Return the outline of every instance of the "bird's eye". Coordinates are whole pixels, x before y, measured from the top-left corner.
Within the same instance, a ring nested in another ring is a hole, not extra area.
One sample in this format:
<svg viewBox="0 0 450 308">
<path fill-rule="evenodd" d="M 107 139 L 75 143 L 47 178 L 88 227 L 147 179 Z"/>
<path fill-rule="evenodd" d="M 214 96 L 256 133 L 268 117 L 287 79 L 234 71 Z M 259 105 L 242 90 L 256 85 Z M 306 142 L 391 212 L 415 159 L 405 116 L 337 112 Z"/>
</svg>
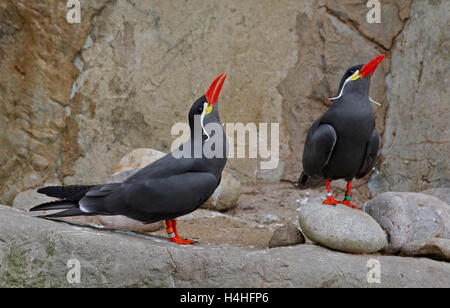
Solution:
<svg viewBox="0 0 450 308">
<path fill-rule="evenodd" d="M 198 112 L 201 112 L 199 113 L 203 112 L 203 106 L 201 105 L 200 107 L 199 105 Z"/>
</svg>

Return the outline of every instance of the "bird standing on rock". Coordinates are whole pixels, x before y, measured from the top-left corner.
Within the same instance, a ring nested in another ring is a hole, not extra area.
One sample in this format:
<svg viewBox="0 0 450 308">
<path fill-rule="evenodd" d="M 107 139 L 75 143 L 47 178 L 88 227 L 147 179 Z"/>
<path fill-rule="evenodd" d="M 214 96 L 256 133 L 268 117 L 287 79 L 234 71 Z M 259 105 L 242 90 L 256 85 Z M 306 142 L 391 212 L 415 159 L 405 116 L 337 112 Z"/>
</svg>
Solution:
<svg viewBox="0 0 450 308">
<path fill-rule="evenodd" d="M 221 180 L 222 172 L 227 160 L 226 155 L 226 136 L 220 123 L 217 100 L 227 75 L 222 73 L 215 79 L 207 93 L 195 101 L 190 109 L 188 117 L 191 133 L 190 139 L 178 148 L 178 154 L 170 153 L 142 169 L 121 183 L 94 185 L 52 186 L 39 189 L 38 192 L 61 200 L 40 204 L 29 211 L 58 210 L 65 210 L 56 213 L 41 216 L 47 218 L 75 216 L 106 215 L 123 215 L 146 224 L 166 219 L 166 228 L 170 241 L 183 245 L 193 245 L 192 241 L 181 238 L 177 232 L 176 218 L 192 212 L 201 206 L 214 192 Z M 204 153 L 203 149 L 208 147 L 217 149 L 221 154 L 213 157 Z M 216 125 L 221 131 L 214 130 L 214 135 L 206 130 L 207 124 Z M 188 155 L 179 156 L 180 151 Z M 203 132 L 196 134 L 196 130 Z"/>
<path fill-rule="evenodd" d="M 335 205 L 341 203 L 352 208 L 360 209 L 351 202 L 352 195 L 351 191 L 353 178 L 361 178 L 370 172 L 375 165 L 379 143 L 379 137 L 375 125 L 375 116 L 370 103 L 369 90 L 373 74 L 378 65 L 384 59 L 385 55 L 381 55 L 364 65 L 357 65 L 348 69 L 342 78 L 338 90 L 338 96 L 330 100 L 334 101 L 328 110 L 314 122 L 308 132 L 303 153 L 303 171 L 299 179 L 298 185 L 301 190 L 315 186 L 318 183 L 324 181 L 328 193 L 323 204 Z M 330 180 L 344 179 L 348 182 L 344 200 L 340 202 L 336 200 L 330 190 Z"/>
</svg>

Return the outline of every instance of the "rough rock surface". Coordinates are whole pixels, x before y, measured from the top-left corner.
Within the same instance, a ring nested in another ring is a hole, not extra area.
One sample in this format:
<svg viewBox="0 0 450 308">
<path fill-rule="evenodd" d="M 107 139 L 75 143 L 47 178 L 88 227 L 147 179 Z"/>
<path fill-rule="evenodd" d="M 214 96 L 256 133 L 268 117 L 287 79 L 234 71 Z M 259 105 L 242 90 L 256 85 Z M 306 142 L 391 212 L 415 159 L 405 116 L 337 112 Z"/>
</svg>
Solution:
<svg viewBox="0 0 450 308">
<path fill-rule="evenodd" d="M 402 30 L 404 22 L 409 16 L 409 10 L 412 0 L 383 1 L 380 7 L 380 11 L 381 22 L 372 24 L 367 22 L 368 6 L 368 1 L 342 0 L 338 1 L 330 0 L 320 0 L 319 3 L 325 7 L 328 13 L 336 17 L 343 22 L 358 30 L 363 37 L 380 45 L 381 48 L 389 49 L 392 45 L 395 36 Z"/>
<path fill-rule="evenodd" d="M 300 206 L 299 211 L 299 222 L 301 229 L 306 236 L 313 241 L 326 247 L 341 251 L 353 253 L 372 253 L 381 250 L 387 243 L 386 234 L 372 217 L 362 211 L 353 209 L 343 205 L 332 206 L 323 204 L 317 200 Z"/>
<path fill-rule="evenodd" d="M 384 104 L 380 107 L 374 106 L 379 132 L 383 133 L 387 114 L 380 173 L 372 180 L 372 193 L 395 189 L 418 191 L 448 184 L 449 128 L 442 114 L 448 114 L 447 95 L 447 66 L 448 34 L 446 30 L 448 1 L 396 0 L 382 1 L 382 24 L 367 24 L 365 17 L 369 10 L 366 0 L 268 1 L 245 1 L 195 0 L 195 3 L 152 0 L 144 1 L 81 1 L 82 24 L 68 24 L 65 18 L 67 10 L 65 1 L 8 0 L 0 3 L 0 189 L 0 202 L 11 204 L 17 193 L 54 179 L 67 184 L 87 184 L 103 181 L 112 171 L 116 162 L 131 149 L 145 146 L 168 151 L 174 138 L 169 132 L 173 124 L 180 121 L 186 122 L 186 113 L 193 100 L 204 93 L 213 78 L 223 71 L 230 73 L 221 96 L 221 115 L 224 122 L 280 123 L 280 164 L 276 170 L 261 170 L 256 159 L 233 159 L 228 163 L 229 170 L 242 184 L 263 181 L 296 180 L 301 170 L 301 155 L 307 128 L 330 104 L 327 97 L 334 96 L 342 74 L 350 64 L 365 62 L 381 52 L 389 55 L 377 70 L 370 95 Z"/>
<path fill-rule="evenodd" d="M 73 160 L 74 174 L 64 178 L 66 183 L 72 183 L 90 181 L 108 174 L 117 160 L 131 148 L 147 146 L 169 152 L 175 136 L 171 136 L 171 127 L 178 122 L 186 122 L 189 108 L 193 101 L 205 93 L 213 79 L 220 73 L 226 71 L 229 75 L 221 94 L 219 105 L 222 122 L 261 123 L 280 122 L 282 98 L 276 88 L 296 59 L 296 32 L 289 32 L 299 10 L 312 12 L 311 6 L 300 2 L 217 1 L 199 0 L 195 3 L 159 1 L 117 1 L 106 6 L 94 20 L 90 37 L 93 44 L 81 52 L 80 58 L 83 63 L 83 69 L 75 83 L 78 87 L 71 103 L 81 106 L 79 114 L 73 116 L 82 131 L 77 141 L 83 154 Z M 234 159 L 229 165 L 239 180 L 254 181 L 259 177 L 258 159 Z M 93 175 L 87 173 L 93 169 L 98 171 Z M 279 174 L 279 169 L 273 172 Z"/>
<path fill-rule="evenodd" d="M 450 125 L 445 115 L 450 114 L 449 94 L 448 90 L 449 78 L 448 64 L 449 60 L 450 38 L 448 13 L 450 9 L 450 1 L 414 1 L 410 12 L 411 18 L 395 41 L 395 47 L 392 52 L 391 67 L 392 74 L 386 79 L 388 85 L 387 96 L 390 102 L 386 118 L 385 130 L 381 152 L 383 158 L 379 167 L 379 172 L 374 173 L 369 186 L 373 195 L 388 191 L 420 191 L 434 187 L 450 186 Z"/>
<path fill-rule="evenodd" d="M 299 229 L 295 225 L 291 224 L 287 224 L 277 228 L 273 231 L 273 235 L 269 242 L 269 248 L 272 248 L 286 246 L 290 246 L 305 243 L 305 239 L 303 235 Z"/>
<path fill-rule="evenodd" d="M 200 243 L 205 243 L 236 246 L 250 248 L 263 249 L 268 247 L 268 243 L 273 233 L 271 226 L 264 225 L 257 222 L 249 221 L 224 213 L 203 209 L 199 209 L 187 215 L 179 217 L 177 225 L 178 231 L 181 237 L 196 241 Z M 167 234 L 165 229 L 151 234 L 167 238 Z"/>
<path fill-rule="evenodd" d="M 296 179 L 300 171 L 301 147 L 306 136 L 305 129 L 329 104 L 327 98 L 335 94 L 341 75 L 350 64 L 361 63 L 386 50 L 408 16 L 409 1 L 385 0 L 382 6 L 383 23 L 368 26 L 363 19 L 368 10 L 364 0 L 340 2 L 334 5 L 332 1 L 243 1 L 197 0 L 193 3 L 151 0 L 145 1 L 81 1 L 81 24 L 68 24 L 65 18 L 67 10 L 65 1 L 24 1 L 2 1 L 0 5 L 0 95 L 3 99 L 0 115 L 0 202 L 10 203 L 18 192 L 38 186 L 49 179 L 57 179 L 66 184 L 98 182 L 110 175 L 117 160 L 133 148 L 150 147 L 168 151 L 174 138 L 169 133 L 175 122 L 186 122 L 187 111 L 192 101 L 204 93 L 214 77 L 226 70 L 229 74 L 221 98 L 220 110 L 223 122 L 280 123 L 280 164 L 276 170 L 260 170 L 259 159 L 235 159 L 229 162 L 231 173 L 243 183 L 281 179 Z M 371 96 L 384 103 L 382 108 L 376 107 L 378 129 L 383 132 L 385 109 L 385 75 L 390 71 L 388 58 L 375 76 Z"/>
<path fill-rule="evenodd" d="M 450 261 L 450 239 L 434 238 L 429 240 L 421 240 L 410 242 L 404 245 L 401 250 L 401 254 L 407 256 L 422 256 L 446 261 Z"/>
<path fill-rule="evenodd" d="M 180 247 L 159 237 L 143 236 L 77 227 L 30 217 L 22 212 L 0 205 L 0 287 L 184 287 L 450 287 L 450 264 L 421 258 L 407 258 L 392 256 L 374 256 L 352 255 L 331 251 L 315 245 L 301 245 L 263 250 L 251 250 L 237 247 L 209 245 L 203 244 L 190 247 Z M 381 284 L 367 284 L 368 262 L 372 258 L 376 258 L 381 263 Z M 81 284 L 69 284 L 66 277 L 69 270 L 67 262 L 75 259 L 80 262 Z"/>
<path fill-rule="evenodd" d="M 394 192 L 386 192 L 370 200 L 364 204 L 363 209 L 375 219 L 388 234 L 388 244 L 383 251 L 386 253 L 394 254 L 399 252 L 405 244 L 413 241 L 424 240 L 429 240 L 433 238 L 445 238 L 450 239 L 450 206 L 443 201 L 432 196 L 418 193 Z"/>
<path fill-rule="evenodd" d="M 66 20 L 67 9 L 66 5 L 67 1 L 42 1 L 26 0 L 24 1 L 1 1 L 0 8 L 0 202 L 11 204 L 17 193 L 57 178 L 61 181 L 63 176 L 72 173 L 71 161 L 82 153 L 76 140 L 78 135 L 78 124 L 74 121 L 79 107 L 71 103 L 71 92 L 79 71 L 76 64 L 80 61 L 78 55 L 84 44 L 90 30 L 92 17 L 100 12 L 107 0 L 93 0 L 81 1 L 82 24 L 69 24 Z"/>
</svg>

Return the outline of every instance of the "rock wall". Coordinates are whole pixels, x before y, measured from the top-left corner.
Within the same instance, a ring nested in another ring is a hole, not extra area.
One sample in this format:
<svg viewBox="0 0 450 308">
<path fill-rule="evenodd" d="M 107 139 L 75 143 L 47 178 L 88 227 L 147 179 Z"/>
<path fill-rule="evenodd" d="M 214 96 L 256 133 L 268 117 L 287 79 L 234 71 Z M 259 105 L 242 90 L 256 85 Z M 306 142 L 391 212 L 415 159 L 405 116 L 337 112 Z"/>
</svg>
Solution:
<svg viewBox="0 0 450 308">
<path fill-rule="evenodd" d="M 27 187 L 37 186 L 50 179 L 61 178 L 69 167 L 72 156 L 78 156 L 81 152 L 77 142 L 78 127 L 71 119 L 70 110 L 73 104 L 70 98 L 72 86 L 79 73 L 74 62 L 90 30 L 91 17 L 100 13 L 105 1 L 83 1 L 81 24 L 74 25 L 67 23 L 65 1 L 22 1 L 8 0 L 0 2 L 0 200 L 10 203 L 16 194 Z"/>
<path fill-rule="evenodd" d="M 328 97 L 334 96 L 342 74 L 350 64 L 363 63 L 380 53 L 389 55 L 375 75 L 371 96 L 382 103 L 382 107 L 373 106 L 377 116 L 377 126 L 380 132 L 384 131 L 386 123 L 390 136 L 396 131 L 398 138 L 384 137 L 381 168 L 373 192 L 386 191 L 388 181 L 402 182 L 401 187 L 414 190 L 443 184 L 448 176 L 448 157 L 439 153 L 448 148 L 448 128 L 438 113 L 432 114 L 434 108 L 440 112 L 448 111 L 448 104 L 440 104 L 446 91 L 444 69 L 447 57 L 446 41 L 435 38 L 419 39 L 413 33 L 421 33 L 419 24 L 428 29 L 436 29 L 445 21 L 446 1 L 414 2 L 410 21 L 402 33 L 410 13 L 411 0 L 382 0 L 382 23 L 370 25 L 365 20 L 368 9 L 364 0 L 327 1 L 216 1 L 202 0 L 188 1 L 82 1 L 81 24 L 68 24 L 65 18 L 67 10 L 65 1 L 8 1 L 0 3 L 0 202 L 10 203 L 18 192 L 50 181 L 68 184 L 105 181 L 120 158 L 134 148 L 149 147 L 168 152 L 174 139 L 169 132 L 175 122 L 186 122 L 186 113 L 191 103 L 206 91 L 212 79 L 224 71 L 230 73 L 221 95 L 220 109 L 222 122 L 280 122 L 280 166 L 273 171 L 259 170 L 259 159 L 232 159 L 227 166 L 228 170 L 243 183 L 284 180 L 295 181 L 301 170 L 301 155 L 307 128 L 329 105 Z M 407 142 L 418 143 L 412 147 L 426 159 L 410 157 L 418 166 L 437 167 L 427 185 L 411 185 L 420 181 L 425 167 L 406 169 L 398 163 L 398 152 Z M 404 91 L 418 80 L 422 85 L 420 94 L 408 94 L 419 112 L 413 122 L 407 117 Z M 402 58 L 402 53 L 413 54 L 420 49 L 426 57 L 420 75 L 410 61 Z M 441 133 L 438 137 L 426 128 L 430 119 Z M 430 80 L 436 67 L 443 81 L 435 84 Z M 425 109 L 424 97 L 433 98 L 433 108 Z M 390 179 L 391 175 L 400 170 L 403 176 Z M 436 56 L 441 64 L 427 65 Z M 401 122 L 395 118 L 395 113 L 402 114 Z M 419 40 L 412 44 L 410 38 Z"/>
<path fill-rule="evenodd" d="M 450 112 L 449 89 L 449 58 L 450 40 L 448 12 L 450 11 L 450 1 L 415 1 L 411 8 L 411 17 L 401 34 L 397 37 L 392 54 L 392 72 L 387 79 L 388 87 L 387 95 L 390 102 L 387 114 L 381 159 L 378 172 L 374 174 L 369 187 L 374 195 L 385 191 L 419 191 L 435 187 L 450 187 L 450 127 L 448 119 Z"/>
</svg>

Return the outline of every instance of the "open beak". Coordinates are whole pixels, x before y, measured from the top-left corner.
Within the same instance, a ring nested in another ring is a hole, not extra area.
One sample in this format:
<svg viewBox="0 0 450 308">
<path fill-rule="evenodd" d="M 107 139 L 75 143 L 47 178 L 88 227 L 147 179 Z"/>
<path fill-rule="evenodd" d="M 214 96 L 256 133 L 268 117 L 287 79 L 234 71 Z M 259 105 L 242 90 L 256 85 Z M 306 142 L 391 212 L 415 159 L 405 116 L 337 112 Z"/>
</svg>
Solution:
<svg viewBox="0 0 450 308">
<path fill-rule="evenodd" d="M 227 76 L 227 74 L 223 73 L 220 75 L 214 80 L 205 96 L 208 102 L 208 106 L 211 106 L 216 104 L 219 95 L 223 86 L 225 80 Z M 223 76 L 223 78 L 218 85 L 219 81 Z M 217 89 L 216 87 L 218 83 Z"/>
<path fill-rule="evenodd" d="M 362 77 L 363 78 L 367 77 L 369 74 L 373 74 L 377 67 L 382 61 L 385 57 L 385 55 L 383 54 L 378 56 L 362 67 L 361 71 L 359 73 Z"/>
</svg>

